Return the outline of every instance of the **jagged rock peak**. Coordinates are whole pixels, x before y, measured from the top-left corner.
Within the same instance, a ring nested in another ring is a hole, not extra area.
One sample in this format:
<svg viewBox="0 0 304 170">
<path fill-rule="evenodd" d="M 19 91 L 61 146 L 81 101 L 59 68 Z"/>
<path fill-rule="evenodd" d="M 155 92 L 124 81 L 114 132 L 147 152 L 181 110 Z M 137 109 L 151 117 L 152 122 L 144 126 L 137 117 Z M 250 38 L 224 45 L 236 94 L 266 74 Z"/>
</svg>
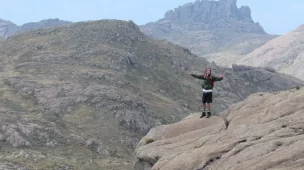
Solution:
<svg viewBox="0 0 304 170">
<path fill-rule="evenodd" d="M 249 7 L 247 6 L 242 6 L 241 8 L 237 8 L 237 3 L 236 5 L 237 0 L 221 0 L 217 1 L 211 0 L 198 0 L 193 3 L 188 3 L 178 7 L 173 10 L 168 11 L 165 15 L 166 20 L 183 22 L 184 21 L 190 21 L 188 20 L 195 21 L 206 22 L 206 23 L 217 20 L 225 18 L 228 19 L 245 20 L 246 21 L 253 22 L 251 15 L 251 11 Z"/>
</svg>

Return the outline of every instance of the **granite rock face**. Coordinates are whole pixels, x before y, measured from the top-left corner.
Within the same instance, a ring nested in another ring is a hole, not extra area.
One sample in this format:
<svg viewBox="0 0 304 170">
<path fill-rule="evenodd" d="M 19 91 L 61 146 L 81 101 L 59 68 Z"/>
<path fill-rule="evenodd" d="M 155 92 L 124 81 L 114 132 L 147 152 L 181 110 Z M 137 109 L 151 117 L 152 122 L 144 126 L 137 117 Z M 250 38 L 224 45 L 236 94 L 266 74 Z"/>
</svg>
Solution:
<svg viewBox="0 0 304 170">
<path fill-rule="evenodd" d="M 303 169 L 303 159 L 304 129 L 303 125 L 304 121 L 303 115 L 304 111 L 304 88 L 299 88 L 274 94 L 264 93 L 260 93 L 252 95 L 245 100 L 230 107 L 218 117 L 214 116 L 208 119 L 200 119 L 198 114 L 193 114 L 184 119 L 180 122 L 174 124 L 156 127 L 149 132 L 139 143 L 135 152 L 135 159 L 134 170 L 221 170 L 242 170 L 271 169 L 282 170 L 286 169 L 295 170 Z"/>
</svg>

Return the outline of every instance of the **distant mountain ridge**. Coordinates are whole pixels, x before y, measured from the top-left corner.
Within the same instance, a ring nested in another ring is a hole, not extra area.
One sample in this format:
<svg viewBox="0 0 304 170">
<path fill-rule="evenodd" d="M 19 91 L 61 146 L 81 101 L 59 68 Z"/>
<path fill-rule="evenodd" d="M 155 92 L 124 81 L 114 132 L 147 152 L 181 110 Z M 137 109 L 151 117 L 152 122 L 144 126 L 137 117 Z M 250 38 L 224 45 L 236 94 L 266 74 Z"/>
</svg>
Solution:
<svg viewBox="0 0 304 170">
<path fill-rule="evenodd" d="M 213 61 L 222 66 L 231 66 L 244 55 L 263 45 L 267 42 L 276 37 L 275 35 L 270 35 L 265 32 L 263 28 L 258 22 L 254 22 L 251 16 L 251 9 L 247 6 L 237 7 L 237 0 L 221 0 L 217 1 L 203 0 L 198 0 L 193 3 L 188 3 L 173 10 L 166 12 L 163 18 L 155 22 L 151 22 L 144 25 L 140 26 L 142 32 L 153 38 L 160 39 L 166 39 L 173 43 L 183 46 L 189 49 L 194 53 L 211 61 Z"/>
<path fill-rule="evenodd" d="M 19 26 L 10 21 L 5 21 L 7 20 L 0 19 L 0 39 L 6 38 L 11 36 L 22 32 L 31 30 L 36 29 L 43 28 L 47 28 L 66 25 L 73 23 L 72 22 L 60 20 L 57 18 L 55 19 L 48 19 L 42 20 L 38 22 L 32 22 L 24 24 L 21 26 Z"/>
<path fill-rule="evenodd" d="M 188 3 L 173 10 L 170 10 L 166 13 L 164 18 L 159 20 L 158 22 L 168 21 L 174 24 L 179 24 L 186 28 L 191 29 L 189 30 L 196 29 L 214 30 L 221 29 L 226 29 L 233 30 L 237 32 L 251 32 L 265 34 L 264 29 L 257 23 L 252 20 L 251 13 L 251 9 L 247 6 L 243 6 L 240 8 L 237 7 L 236 0 L 221 0 L 217 1 L 201 0 L 203 1 L 198 0 L 193 3 Z"/>
</svg>

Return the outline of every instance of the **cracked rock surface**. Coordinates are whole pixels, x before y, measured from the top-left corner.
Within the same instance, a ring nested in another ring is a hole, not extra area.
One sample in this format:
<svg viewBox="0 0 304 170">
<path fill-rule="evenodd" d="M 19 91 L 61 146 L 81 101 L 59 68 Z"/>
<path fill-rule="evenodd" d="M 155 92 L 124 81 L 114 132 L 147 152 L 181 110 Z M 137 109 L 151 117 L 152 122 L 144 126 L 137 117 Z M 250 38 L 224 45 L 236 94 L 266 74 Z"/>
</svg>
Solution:
<svg viewBox="0 0 304 170">
<path fill-rule="evenodd" d="M 218 117 L 213 116 L 208 119 L 199 119 L 199 114 L 193 114 L 179 122 L 171 125 L 161 126 L 151 130 L 139 143 L 135 151 L 136 159 L 134 166 L 135 170 L 204 170 L 254 170 L 258 169 L 295 170 L 301 169 L 304 164 L 303 149 L 304 139 L 304 88 L 274 94 L 264 93 L 260 93 L 252 95 L 242 102 L 233 105 Z"/>
</svg>

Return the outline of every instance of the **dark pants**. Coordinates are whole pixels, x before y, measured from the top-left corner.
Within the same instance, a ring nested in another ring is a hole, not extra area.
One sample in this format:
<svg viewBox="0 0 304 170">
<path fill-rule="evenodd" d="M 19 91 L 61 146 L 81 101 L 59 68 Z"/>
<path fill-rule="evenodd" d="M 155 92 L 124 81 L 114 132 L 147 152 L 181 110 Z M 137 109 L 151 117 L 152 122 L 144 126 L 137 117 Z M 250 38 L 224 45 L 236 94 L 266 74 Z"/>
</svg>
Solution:
<svg viewBox="0 0 304 170">
<path fill-rule="evenodd" d="M 202 102 L 202 103 L 206 104 L 204 103 L 212 103 L 212 92 L 207 92 L 209 93 L 203 93 Z"/>
</svg>

